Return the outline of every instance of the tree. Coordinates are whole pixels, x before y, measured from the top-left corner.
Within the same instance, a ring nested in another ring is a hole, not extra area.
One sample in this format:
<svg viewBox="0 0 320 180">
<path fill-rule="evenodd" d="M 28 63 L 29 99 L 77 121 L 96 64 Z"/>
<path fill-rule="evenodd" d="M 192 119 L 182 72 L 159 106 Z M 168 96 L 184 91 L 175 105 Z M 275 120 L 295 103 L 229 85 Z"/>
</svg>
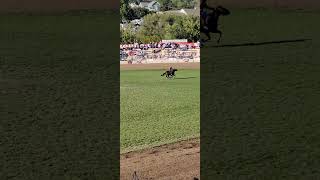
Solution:
<svg viewBox="0 0 320 180">
<path fill-rule="evenodd" d="M 120 21 L 124 20 L 128 20 L 130 21 L 135 19 L 139 19 L 146 15 L 152 13 L 147 9 L 141 8 L 139 7 L 135 8 L 131 8 L 129 4 L 130 3 L 138 3 L 141 1 L 137 0 L 120 0 Z"/>
<path fill-rule="evenodd" d="M 160 5 L 160 9 L 161 11 L 165 11 L 170 10 L 174 8 L 172 1 L 173 0 L 158 0 L 158 1 Z"/>
<path fill-rule="evenodd" d="M 147 16 L 145 15 L 152 13 L 147 9 L 139 7 L 136 8 L 132 8 L 132 15 L 129 20 L 138 19 L 143 18 L 141 17 Z"/>
<path fill-rule="evenodd" d="M 187 39 L 193 41 L 199 40 L 200 34 L 200 24 L 199 17 L 187 16 L 183 15 L 165 14 L 150 14 L 145 16 L 143 25 L 140 29 L 137 34 L 137 39 L 144 43 L 155 42 L 159 41 L 163 39 Z"/>
<path fill-rule="evenodd" d="M 197 42 L 200 38 L 200 21 L 199 17 L 189 17 L 184 19 L 183 27 L 185 35 L 185 38 L 195 42 L 196 40 Z"/>
<path fill-rule="evenodd" d="M 128 16 L 130 9 L 129 4 L 129 0 L 120 0 L 120 21 L 124 20 Z"/>
<path fill-rule="evenodd" d="M 120 39 L 121 43 L 130 44 L 135 42 L 136 40 L 136 34 L 133 27 L 131 26 L 133 25 L 127 25 L 129 26 L 125 28 L 121 28 L 120 31 Z"/>
<path fill-rule="evenodd" d="M 158 2 L 159 2 L 161 6 L 161 10 L 164 11 L 176 9 L 189 8 L 194 8 L 196 6 L 197 2 L 197 0 L 158 0 Z"/>
<path fill-rule="evenodd" d="M 161 18 L 160 20 L 161 15 L 157 14 L 150 14 L 144 17 L 144 21 L 137 35 L 138 40 L 144 43 L 154 42 L 159 41 L 161 40 L 163 36 L 163 31 L 162 33 L 164 23 L 161 23 Z"/>
<path fill-rule="evenodd" d="M 196 0 L 172 0 L 172 4 L 177 8 L 179 9 L 184 8 L 194 8 L 196 4 Z"/>
</svg>

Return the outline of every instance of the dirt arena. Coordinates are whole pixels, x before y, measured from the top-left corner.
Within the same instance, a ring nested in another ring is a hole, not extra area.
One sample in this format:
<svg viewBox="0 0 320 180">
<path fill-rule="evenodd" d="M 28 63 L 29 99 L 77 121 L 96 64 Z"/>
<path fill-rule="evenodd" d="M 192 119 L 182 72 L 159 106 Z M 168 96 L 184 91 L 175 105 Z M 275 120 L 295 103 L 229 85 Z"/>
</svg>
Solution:
<svg viewBox="0 0 320 180">
<path fill-rule="evenodd" d="M 173 144 L 169 144 L 140 151 L 127 153 L 121 155 L 120 160 L 120 180 L 129 180 L 133 179 L 134 172 L 136 172 L 137 179 L 150 179 L 165 180 L 169 179 L 176 180 L 187 180 L 200 179 L 200 139 L 193 139 L 188 141 L 183 141 Z"/>
<path fill-rule="evenodd" d="M 163 70 L 167 69 L 171 67 L 179 69 L 200 69 L 200 63 L 169 63 L 167 64 L 124 64 L 120 65 L 120 70 L 146 70 L 159 69 L 163 69 Z"/>
</svg>

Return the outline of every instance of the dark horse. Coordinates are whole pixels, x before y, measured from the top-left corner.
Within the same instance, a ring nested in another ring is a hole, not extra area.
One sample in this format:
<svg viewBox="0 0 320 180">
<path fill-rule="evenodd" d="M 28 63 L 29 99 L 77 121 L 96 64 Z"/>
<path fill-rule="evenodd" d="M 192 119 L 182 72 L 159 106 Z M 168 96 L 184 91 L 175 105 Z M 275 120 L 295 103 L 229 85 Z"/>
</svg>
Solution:
<svg viewBox="0 0 320 180">
<path fill-rule="evenodd" d="M 202 15 L 200 23 L 200 32 L 204 33 L 207 37 L 208 39 L 204 41 L 212 40 L 211 39 L 210 33 L 218 33 L 219 35 L 218 44 L 220 41 L 222 36 L 222 32 L 218 29 L 218 22 L 219 18 L 221 15 L 225 16 L 230 14 L 230 11 L 225 8 L 221 7 L 223 6 L 219 6 L 215 8 L 214 9 L 214 10 L 206 15 L 204 18 Z"/>
<path fill-rule="evenodd" d="M 175 72 L 179 70 L 175 69 L 172 69 L 171 71 L 168 70 L 161 75 L 162 76 L 166 75 L 167 78 L 170 78 L 175 77 Z"/>
</svg>

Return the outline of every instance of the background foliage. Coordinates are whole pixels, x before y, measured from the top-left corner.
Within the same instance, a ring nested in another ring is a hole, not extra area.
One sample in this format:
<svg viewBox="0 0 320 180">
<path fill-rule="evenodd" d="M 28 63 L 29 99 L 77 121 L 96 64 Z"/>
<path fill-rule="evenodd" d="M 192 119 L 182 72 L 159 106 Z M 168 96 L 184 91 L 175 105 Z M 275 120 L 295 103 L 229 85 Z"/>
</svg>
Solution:
<svg viewBox="0 0 320 180">
<path fill-rule="evenodd" d="M 124 29 L 121 29 L 120 40 L 123 43 L 133 43 L 136 39 L 136 41 L 144 43 L 155 42 L 161 41 L 163 39 L 187 39 L 191 41 L 197 41 L 200 36 L 200 30 L 199 17 L 191 16 L 187 16 L 171 14 L 150 14 L 144 17 L 144 21 L 141 27 L 136 32 L 133 27 L 134 26 L 129 26 Z"/>
</svg>

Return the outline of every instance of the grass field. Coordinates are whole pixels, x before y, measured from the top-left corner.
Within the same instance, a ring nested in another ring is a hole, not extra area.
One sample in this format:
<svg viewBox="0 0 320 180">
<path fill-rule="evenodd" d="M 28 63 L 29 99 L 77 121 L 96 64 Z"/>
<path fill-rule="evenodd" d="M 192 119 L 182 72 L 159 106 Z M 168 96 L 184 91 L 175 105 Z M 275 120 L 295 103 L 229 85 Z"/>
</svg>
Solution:
<svg viewBox="0 0 320 180">
<path fill-rule="evenodd" d="M 118 36 L 113 35 L 119 33 L 118 13 L 105 11 L 93 12 L 74 12 L 43 14 L 20 13 L 16 14 L 0 14 L 0 24 L 0 114 L 1 156 L 0 160 L 1 168 L 0 179 L 90 179 L 94 178 L 103 179 L 117 179 L 117 173 L 112 177 L 105 175 L 109 172 L 119 172 L 119 166 L 108 162 L 117 162 L 119 158 L 118 144 L 119 122 L 118 90 L 119 76 Z M 112 113 L 116 116 L 107 116 Z"/>
<path fill-rule="evenodd" d="M 320 13 L 300 10 L 293 11 L 285 10 L 244 9 L 242 10 L 233 10 L 230 16 L 221 18 L 221 26 L 224 36 L 220 45 L 211 42 L 201 49 L 201 131 L 206 133 L 201 139 L 201 145 L 208 148 L 202 148 L 201 154 L 203 170 L 201 176 L 212 179 L 319 179 L 320 175 L 319 169 L 320 165 L 319 157 L 320 151 L 320 112 L 319 108 L 320 96 L 320 25 L 318 21 L 320 17 Z"/>
<path fill-rule="evenodd" d="M 198 137 L 200 132 L 200 70 L 181 70 L 177 72 L 177 78 L 173 80 L 168 80 L 160 76 L 162 70 L 137 70 L 121 71 L 120 85 L 121 101 L 121 116 L 121 139 L 120 137 L 122 151 L 130 150 L 143 147 L 149 147 L 153 145 L 172 142 L 189 137 Z"/>
</svg>

